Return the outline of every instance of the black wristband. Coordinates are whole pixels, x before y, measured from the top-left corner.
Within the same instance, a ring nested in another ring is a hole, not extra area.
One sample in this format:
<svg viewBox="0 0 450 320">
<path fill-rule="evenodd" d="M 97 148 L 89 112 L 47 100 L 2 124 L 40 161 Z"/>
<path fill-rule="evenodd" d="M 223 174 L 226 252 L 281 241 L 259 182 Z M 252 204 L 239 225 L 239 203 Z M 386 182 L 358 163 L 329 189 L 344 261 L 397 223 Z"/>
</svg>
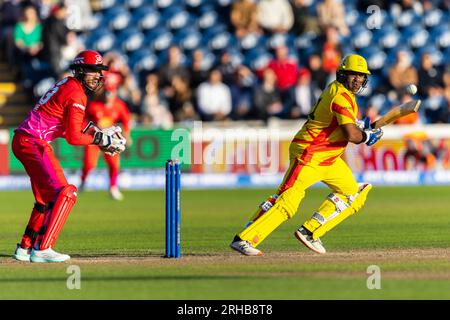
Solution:
<svg viewBox="0 0 450 320">
<path fill-rule="evenodd" d="M 364 131 L 362 131 L 362 135 L 363 137 L 362 142 L 361 140 L 359 144 L 364 143 L 366 141 L 367 137 L 367 133 Z"/>
<path fill-rule="evenodd" d="M 100 131 L 99 131 L 95 133 L 94 137 L 93 144 L 98 145 L 99 145 L 102 140 L 103 136 L 103 133 Z"/>
</svg>

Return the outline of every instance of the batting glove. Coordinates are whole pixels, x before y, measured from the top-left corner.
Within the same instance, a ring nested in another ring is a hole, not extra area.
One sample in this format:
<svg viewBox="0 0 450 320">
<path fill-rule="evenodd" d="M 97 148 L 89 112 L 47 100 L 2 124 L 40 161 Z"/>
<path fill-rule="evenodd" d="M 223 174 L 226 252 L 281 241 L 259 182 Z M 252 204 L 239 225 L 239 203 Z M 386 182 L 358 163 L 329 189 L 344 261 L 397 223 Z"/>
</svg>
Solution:
<svg viewBox="0 0 450 320">
<path fill-rule="evenodd" d="M 377 129 L 371 130 L 364 130 L 364 131 L 366 135 L 366 139 L 364 142 L 366 145 L 371 146 L 377 142 L 379 140 L 380 140 L 383 134 L 383 132 L 381 128 Z"/>
<path fill-rule="evenodd" d="M 368 117 L 366 117 L 361 120 L 357 120 L 356 123 L 357 126 L 362 130 L 366 130 L 370 129 L 370 118 Z"/>
</svg>

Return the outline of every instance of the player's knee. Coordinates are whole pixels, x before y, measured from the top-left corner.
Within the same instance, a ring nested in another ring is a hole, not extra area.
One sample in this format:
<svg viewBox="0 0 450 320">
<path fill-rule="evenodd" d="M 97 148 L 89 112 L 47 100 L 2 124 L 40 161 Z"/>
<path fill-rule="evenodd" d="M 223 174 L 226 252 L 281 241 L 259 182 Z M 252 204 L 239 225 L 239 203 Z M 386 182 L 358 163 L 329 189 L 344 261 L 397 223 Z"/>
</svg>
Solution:
<svg viewBox="0 0 450 320">
<path fill-rule="evenodd" d="M 275 205 L 278 206 L 281 212 L 285 213 L 288 219 L 292 218 L 296 213 L 298 209 L 300 202 L 304 196 L 305 192 L 301 190 L 299 190 L 295 188 L 291 188 L 285 191 L 279 196 Z"/>
<path fill-rule="evenodd" d="M 372 188 L 372 185 L 369 183 L 360 183 L 358 192 L 353 196 L 349 198 L 350 204 L 350 205 L 355 211 L 356 212 L 360 210 L 363 206 L 365 203 L 368 194 Z"/>
</svg>

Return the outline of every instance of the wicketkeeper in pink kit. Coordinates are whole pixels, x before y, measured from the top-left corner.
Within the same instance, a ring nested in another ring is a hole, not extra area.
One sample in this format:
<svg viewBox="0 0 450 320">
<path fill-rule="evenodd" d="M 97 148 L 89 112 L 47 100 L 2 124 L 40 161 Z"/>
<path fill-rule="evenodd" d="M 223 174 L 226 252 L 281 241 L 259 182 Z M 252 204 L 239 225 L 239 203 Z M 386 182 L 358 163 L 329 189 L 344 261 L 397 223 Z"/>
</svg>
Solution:
<svg viewBox="0 0 450 320">
<path fill-rule="evenodd" d="M 121 129 L 117 127 L 106 128 L 100 131 L 95 129 L 83 132 L 85 125 L 85 110 L 87 102 L 87 92 L 101 90 L 103 83 L 102 71 L 107 70 L 107 66 L 103 65 L 103 58 L 98 52 L 90 50 L 80 52 L 70 66 L 74 76 L 66 77 L 58 82 L 42 96 L 28 116 L 15 131 L 12 143 L 12 150 L 17 159 L 20 160 L 30 178 L 32 190 L 35 198 L 35 204 L 20 244 L 18 244 L 13 257 L 20 261 L 43 262 L 63 262 L 70 259 L 69 255 L 58 253 L 52 249 L 65 223 L 70 212 L 76 201 L 77 189 L 74 185 L 68 183 L 59 162 L 53 152 L 50 142 L 59 137 L 65 138 L 70 145 L 85 145 L 94 144 L 100 146 L 104 152 L 112 154 L 119 153 L 125 150 L 126 141 L 120 133 Z"/>
</svg>

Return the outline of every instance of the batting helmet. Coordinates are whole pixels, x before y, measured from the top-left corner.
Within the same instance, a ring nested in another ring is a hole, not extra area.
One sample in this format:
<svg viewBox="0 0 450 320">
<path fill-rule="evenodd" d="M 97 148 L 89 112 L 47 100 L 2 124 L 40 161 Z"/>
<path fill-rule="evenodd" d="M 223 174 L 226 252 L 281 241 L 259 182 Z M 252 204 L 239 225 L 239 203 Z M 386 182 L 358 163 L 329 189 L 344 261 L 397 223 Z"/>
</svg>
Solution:
<svg viewBox="0 0 450 320">
<path fill-rule="evenodd" d="M 339 68 L 339 71 L 351 71 L 370 75 L 371 74 L 368 68 L 366 60 L 361 56 L 356 54 L 353 54 L 346 56 L 342 62 Z"/>
<path fill-rule="evenodd" d="M 86 50 L 81 52 L 74 58 L 74 59 L 71 65 L 70 66 L 71 69 L 76 69 L 84 67 L 90 68 L 99 71 L 105 70 L 105 71 L 109 69 L 107 65 L 103 65 L 104 60 L 100 53 L 96 51 L 92 50 Z"/>
</svg>

